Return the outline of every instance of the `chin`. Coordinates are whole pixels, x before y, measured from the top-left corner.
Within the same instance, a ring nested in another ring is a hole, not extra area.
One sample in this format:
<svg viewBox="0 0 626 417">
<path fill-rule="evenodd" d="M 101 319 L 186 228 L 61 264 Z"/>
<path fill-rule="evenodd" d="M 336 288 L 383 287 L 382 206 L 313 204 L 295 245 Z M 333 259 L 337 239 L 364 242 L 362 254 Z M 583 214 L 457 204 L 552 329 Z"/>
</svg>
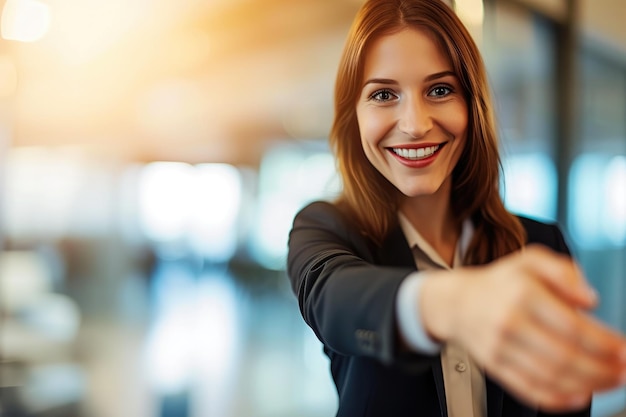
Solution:
<svg viewBox="0 0 626 417">
<path fill-rule="evenodd" d="M 416 178 L 412 178 L 412 182 L 411 180 L 401 182 L 399 181 L 395 184 L 401 194 L 409 198 L 425 196 L 431 196 L 436 194 L 443 189 L 448 187 L 442 187 L 447 181 L 423 181 L 423 177 L 416 180 Z"/>
<path fill-rule="evenodd" d="M 413 187 L 409 188 L 405 187 L 399 190 L 405 196 L 411 198 L 432 195 L 438 191 L 439 187 L 421 187 L 417 188 Z"/>
</svg>

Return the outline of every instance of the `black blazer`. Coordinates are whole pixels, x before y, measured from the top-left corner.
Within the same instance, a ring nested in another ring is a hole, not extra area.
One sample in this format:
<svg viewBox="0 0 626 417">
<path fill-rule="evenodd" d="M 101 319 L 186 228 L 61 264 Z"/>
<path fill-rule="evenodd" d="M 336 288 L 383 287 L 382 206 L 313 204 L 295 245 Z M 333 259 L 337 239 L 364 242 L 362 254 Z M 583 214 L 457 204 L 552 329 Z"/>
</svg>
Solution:
<svg viewBox="0 0 626 417">
<path fill-rule="evenodd" d="M 383 245 L 378 246 L 362 235 L 334 205 L 324 202 L 314 202 L 303 209 L 296 215 L 290 235 L 287 268 L 293 291 L 297 296 L 302 316 L 324 345 L 324 351 L 330 360 L 331 371 L 339 396 L 338 417 L 447 417 L 446 403 L 440 357 L 403 352 L 399 347 L 394 309 L 397 289 L 405 277 L 416 270 L 412 252 L 399 226 L 392 230 Z M 488 417 L 525 417 L 550 415 L 532 410 L 520 403 L 487 378 L 487 399 Z M 530 243 L 541 243 L 563 253 L 569 253 L 561 233 L 557 227 L 522 218 Z M 588 408 L 580 412 L 565 414 L 570 417 L 590 416 Z"/>
</svg>

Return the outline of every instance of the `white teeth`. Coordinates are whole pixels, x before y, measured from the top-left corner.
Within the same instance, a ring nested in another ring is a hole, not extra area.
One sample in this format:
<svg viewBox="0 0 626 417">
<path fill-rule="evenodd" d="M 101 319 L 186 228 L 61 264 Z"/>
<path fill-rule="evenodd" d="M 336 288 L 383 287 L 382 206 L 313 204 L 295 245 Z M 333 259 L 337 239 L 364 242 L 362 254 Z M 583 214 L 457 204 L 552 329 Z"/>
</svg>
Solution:
<svg viewBox="0 0 626 417">
<path fill-rule="evenodd" d="M 434 145 L 436 146 L 425 147 L 416 149 L 412 148 L 413 149 L 399 148 L 392 148 L 393 152 L 402 157 L 408 159 L 412 160 L 416 160 L 423 159 L 430 156 L 434 153 L 439 149 L 440 145 Z"/>
</svg>

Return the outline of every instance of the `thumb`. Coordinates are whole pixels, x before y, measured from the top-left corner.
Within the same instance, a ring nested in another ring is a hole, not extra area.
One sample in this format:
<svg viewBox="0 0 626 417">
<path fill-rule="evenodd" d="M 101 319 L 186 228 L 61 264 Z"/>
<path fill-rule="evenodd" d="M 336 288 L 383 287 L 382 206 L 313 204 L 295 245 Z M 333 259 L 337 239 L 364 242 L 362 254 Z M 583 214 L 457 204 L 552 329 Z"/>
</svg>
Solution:
<svg viewBox="0 0 626 417">
<path fill-rule="evenodd" d="M 592 309 L 597 305 L 598 299 L 597 293 L 589 284 L 585 278 L 583 273 L 579 266 L 568 256 L 555 252 L 544 246 L 534 244 L 524 248 L 519 256 L 524 268 L 536 278 L 540 280 L 556 295 L 572 306 L 585 309 Z"/>
</svg>

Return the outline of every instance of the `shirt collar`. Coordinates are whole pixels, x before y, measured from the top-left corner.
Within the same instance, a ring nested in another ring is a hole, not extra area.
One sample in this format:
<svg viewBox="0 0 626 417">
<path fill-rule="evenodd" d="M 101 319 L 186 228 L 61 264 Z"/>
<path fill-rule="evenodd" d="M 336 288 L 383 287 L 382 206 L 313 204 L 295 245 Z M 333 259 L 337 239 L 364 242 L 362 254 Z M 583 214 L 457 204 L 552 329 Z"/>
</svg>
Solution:
<svg viewBox="0 0 626 417">
<path fill-rule="evenodd" d="M 432 262 L 444 268 L 449 269 L 450 267 L 413 226 L 407 218 L 398 210 L 398 216 L 399 224 L 410 248 L 414 249 L 416 248 L 426 255 Z M 474 233 L 474 228 L 470 218 L 463 220 L 461 234 L 458 240 L 455 252 L 454 267 L 461 266 L 469 245 Z"/>
</svg>

